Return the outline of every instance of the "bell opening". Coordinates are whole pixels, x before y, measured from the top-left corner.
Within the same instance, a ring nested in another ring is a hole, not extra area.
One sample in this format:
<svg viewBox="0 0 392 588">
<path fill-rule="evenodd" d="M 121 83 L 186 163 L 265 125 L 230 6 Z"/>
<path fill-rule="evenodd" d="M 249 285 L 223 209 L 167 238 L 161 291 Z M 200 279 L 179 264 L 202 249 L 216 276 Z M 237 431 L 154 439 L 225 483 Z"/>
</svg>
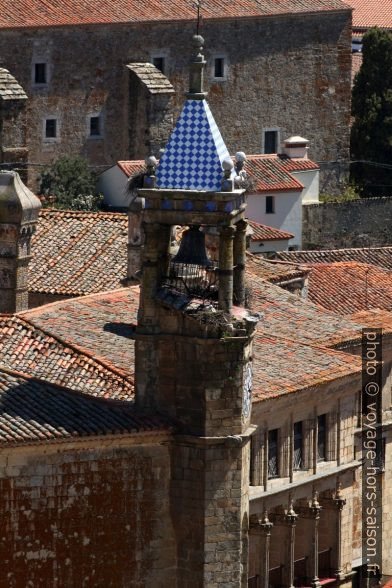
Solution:
<svg viewBox="0 0 392 588">
<path fill-rule="evenodd" d="M 216 264 L 208 257 L 205 244 L 205 234 L 200 230 L 200 226 L 192 226 L 184 232 L 180 244 L 177 254 L 172 258 L 169 264 L 168 273 L 162 285 L 165 288 L 177 293 L 184 294 L 192 298 L 206 299 L 213 300 L 218 298 L 218 274 Z"/>
</svg>

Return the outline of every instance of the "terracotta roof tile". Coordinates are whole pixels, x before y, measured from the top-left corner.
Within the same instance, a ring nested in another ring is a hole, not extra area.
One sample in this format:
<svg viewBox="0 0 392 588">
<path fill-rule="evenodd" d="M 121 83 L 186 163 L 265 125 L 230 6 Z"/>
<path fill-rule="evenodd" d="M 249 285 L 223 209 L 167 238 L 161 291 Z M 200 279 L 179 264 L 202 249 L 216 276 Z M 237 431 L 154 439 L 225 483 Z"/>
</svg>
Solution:
<svg viewBox="0 0 392 588">
<path fill-rule="evenodd" d="M 361 372 L 362 363 L 359 357 L 333 350 L 286 340 L 260 333 L 254 338 L 253 393 L 253 402 L 258 402 L 285 394 L 309 388 L 315 388 L 321 385 L 341 378 L 353 373 Z"/>
<path fill-rule="evenodd" d="M 105 0 L 97 1 L 63 0 L 3 0 L 0 16 L 0 28 L 36 27 L 92 24 L 195 20 L 194 4 L 192 0 L 147 0 L 143 2 L 137 2 L 133 0 Z M 244 18 L 285 14 L 300 14 L 309 12 L 334 11 L 346 10 L 347 6 L 340 0 L 276 0 L 272 3 L 268 0 L 237 0 L 233 2 L 229 0 L 203 0 L 203 19 Z"/>
<path fill-rule="evenodd" d="M 94 396 L 123 400 L 133 400 L 133 382 L 113 366 L 108 366 L 90 355 L 83 352 L 58 338 L 58 333 L 49 334 L 20 317 L 5 315 L 0 315 L 0 366 L 28 374 L 37 378 Z"/>
<path fill-rule="evenodd" d="M 248 252 L 246 260 L 248 276 L 253 275 L 269 282 L 277 284 L 298 278 L 303 278 L 308 275 L 309 270 L 303 266 L 288 263 L 276 262 L 268 260 L 259 255 L 254 255 Z"/>
<path fill-rule="evenodd" d="M 376 26 L 382 28 L 387 28 L 392 29 L 392 4 L 391 0 L 346 0 L 346 3 L 353 8 L 353 28 L 364 30 L 368 28 Z"/>
<path fill-rule="evenodd" d="M 339 262 L 328 264 L 309 264 L 310 271 L 308 285 L 308 295 L 310 300 L 328 310 L 343 315 L 351 314 L 357 311 L 366 310 L 370 308 L 379 308 L 388 311 L 392 310 L 392 272 L 376 266 L 355 262 Z"/>
<path fill-rule="evenodd" d="M 55 210 L 41 210 L 36 233 L 32 243 L 33 258 L 29 270 L 29 291 L 40 292 L 76 296 L 120 287 L 126 275 L 127 259 L 127 215 L 119 213 L 98 213 Z"/>
<path fill-rule="evenodd" d="M 255 187 L 250 190 L 254 193 L 259 193 L 275 191 L 283 191 L 302 190 L 304 186 L 291 172 L 295 171 L 314 170 L 319 169 L 318 165 L 308 159 L 302 158 L 291 159 L 284 155 L 270 155 L 248 155 L 244 170 L 245 169 L 251 178 L 255 179 Z"/>
<path fill-rule="evenodd" d="M 286 252 L 279 252 L 276 258 L 286 261 L 296 263 L 326 263 L 346 261 L 355 261 L 379 266 L 387 269 L 392 270 L 392 247 L 379 247 L 377 248 L 358 248 L 348 249 L 326 250 L 314 250 Z"/>
<path fill-rule="evenodd" d="M 358 311 L 348 316 L 349 319 L 354 321 L 370 327 L 383 329 L 383 334 L 388 334 L 392 333 L 392 312 L 375 308 L 377 309 L 374 309 Z"/>
<path fill-rule="evenodd" d="M 4 369 L 0 367 L 0 445 L 10 445 L 28 443 L 39 443 L 51 441 L 64 441 L 68 439 L 83 438 L 90 436 L 128 434 L 140 432 L 164 431 L 170 428 L 168 422 L 155 415 L 147 416 L 139 414 L 133 404 L 93 398 L 62 387 Z"/>
<path fill-rule="evenodd" d="M 294 235 L 285 231 L 280 230 L 276 228 L 267 226 L 256 222 L 249 219 L 247 221 L 253 232 L 251 236 L 251 241 L 260 241 L 283 240 L 288 240 L 294 237 Z"/>
</svg>

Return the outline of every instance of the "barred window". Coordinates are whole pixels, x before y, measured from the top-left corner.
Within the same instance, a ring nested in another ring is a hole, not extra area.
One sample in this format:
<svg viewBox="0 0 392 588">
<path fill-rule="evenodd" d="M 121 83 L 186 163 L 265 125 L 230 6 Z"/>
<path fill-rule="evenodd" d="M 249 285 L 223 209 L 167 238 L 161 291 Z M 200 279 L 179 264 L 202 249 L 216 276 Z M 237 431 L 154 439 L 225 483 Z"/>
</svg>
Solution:
<svg viewBox="0 0 392 588">
<path fill-rule="evenodd" d="M 279 457 L 278 434 L 278 429 L 268 431 L 268 478 L 274 478 L 279 477 Z"/>
<path fill-rule="evenodd" d="M 322 461 L 326 460 L 326 437 L 327 433 L 326 420 L 326 414 L 318 415 L 317 422 L 317 461 Z"/>
<path fill-rule="evenodd" d="M 293 429 L 293 470 L 299 470 L 303 469 L 304 465 L 303 454 L 303 422 L 295 422 Z"/>
</svg>

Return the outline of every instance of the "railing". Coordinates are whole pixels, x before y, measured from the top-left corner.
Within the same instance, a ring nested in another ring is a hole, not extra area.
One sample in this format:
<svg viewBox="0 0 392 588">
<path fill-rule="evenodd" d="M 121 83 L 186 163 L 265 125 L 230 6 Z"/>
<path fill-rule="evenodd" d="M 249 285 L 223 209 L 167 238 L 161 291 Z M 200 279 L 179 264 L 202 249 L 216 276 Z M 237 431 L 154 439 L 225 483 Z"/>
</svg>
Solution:
<svg viewBox="0 0 392 588">
<path fill-rule="evenodd" d="M 260 588 L 260 577 L 261 576 L 258 575 L 248 578 L 248 588 Z"/>
<path fill-rule="evenodd" d="M 294 561 L 294 586 L 305 586 L 309 585 L 308 581 L 307 568 L 307 562 L 308 558 L 306 557 Z"/>
<path fill-rule="evenodd" d="M 280 588 L 282 585 L 283 565 L 282 565 L 269 569 L 269 584 L 270 588 Z"/>
<path fill-rule="evenodd" d="M 331 565 L 331 547 L 329 549 L 319 552 L 318 557 L 318 561 L 319 577 L 320 579 L 333 577 L 333 571 Z"/>
</svg>

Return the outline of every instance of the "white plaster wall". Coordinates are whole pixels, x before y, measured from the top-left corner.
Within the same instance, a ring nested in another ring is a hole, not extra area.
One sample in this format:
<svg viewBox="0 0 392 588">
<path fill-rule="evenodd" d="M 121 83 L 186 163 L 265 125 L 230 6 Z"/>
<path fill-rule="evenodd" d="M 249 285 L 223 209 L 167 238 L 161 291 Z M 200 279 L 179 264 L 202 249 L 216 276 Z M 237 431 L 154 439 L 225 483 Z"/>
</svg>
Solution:
<svg viewBox="0 0 392 588">
<path fill-rule="evenodd" d="M 285 240 L 259 241 L 255 242 L 255 241 L 251 242 L 249 248 L 250 252 L 257 254 L 258 253 L 273 252 L 284 251 L 288 251 L 288 246 L 292 244 L 293 239 L 289 240 Z"/>
<path fill-rule="evenodd" d="M 290 246 L 297 245 L 301 250 L 302 238 L 302 206 L 301 191 L 294 192 L 276 192 L 269 195 L 275 196 L 275 213 L 269 214 L 265 214 L 266 202 L 266 196 L 269 194 L 257 194 L 249 195 L 247 201 L 248 203 L 246 211 L 249 219 L 260 223 L 269 226 L 284 230 L 293 234 L 294 238 L 290 240 Z"/>
<path fill-rule="evenodd" d="M 302 194 L 302 204 L 310 204 L 319 203 L 319 170 L 308 170 L 307 171 L 291 172 L 291 174 L 297 178 L 304 186 Z"/>
<path fill-rule="evenodd" d="M 128 207 L 130 203 L 130 197 L 127 193 L 127 178 L 123 171 L 116 165 L 102 173 L 99 177 L 97 185 L 97 189 L 99 193 L 103 194 L 105 205 L 112 207 Z"/>
</svg>

